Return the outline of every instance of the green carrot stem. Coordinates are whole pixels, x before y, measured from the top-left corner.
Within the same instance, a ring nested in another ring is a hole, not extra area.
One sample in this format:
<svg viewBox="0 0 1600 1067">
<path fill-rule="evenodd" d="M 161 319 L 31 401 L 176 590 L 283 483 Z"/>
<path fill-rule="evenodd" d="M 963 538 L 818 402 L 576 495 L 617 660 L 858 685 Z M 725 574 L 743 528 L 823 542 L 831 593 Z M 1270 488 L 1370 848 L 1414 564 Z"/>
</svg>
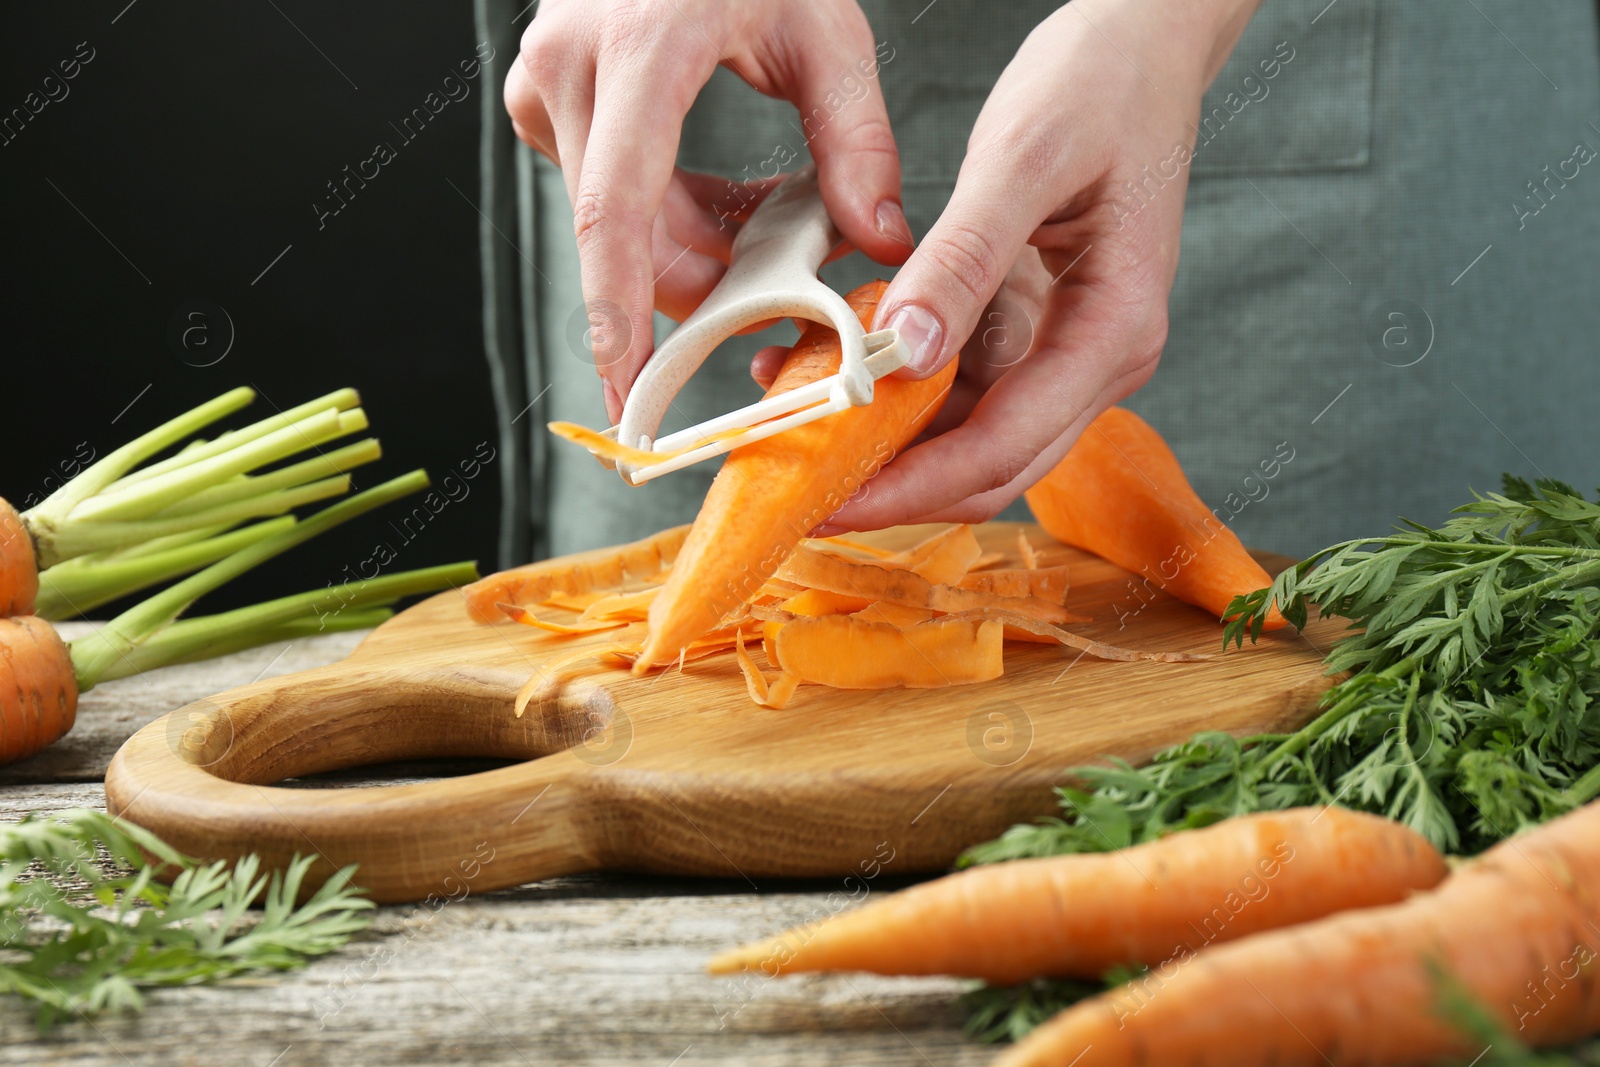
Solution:
<svg viewBox="0 0 1600 1067">
<path fill-rule="evenodd" d="M 207 425 L 248 405 L 255 398 L 255 391 L 247 387 L 240 387 L 202 404 L 121 446 L 80 473 L 65 485 L 29 511 L 24 516 L 36 538 L 43 539 L 52 525 L 57 523 L 81 503 L 119 479 L 135 466 Z"/>
<path fill-rule="evenodd" d="M 367 426 L 365 415 L 359 408 L 344 413 L 329 407 L 302 420 L 208 458 L 194 460 L 178 468 L 131 485 L 114 485 L 78 506 L 68 517 L 73 522 L 129 521 L 145 518 L 193 495 L 244 473 Z"/>
<path fill-rule="evenodd" d="M 418 469 L 327 507 L 283 532 L 254 543 L 163 590 L 116 618 L 95 634 L 72 643 L 71 652 L 80 692 L 87 692 L 111 667 L 134 647 L 170 623 L 200 597 L 267 560 L 331 528 L 389 502 L 426 487 L 430 483 L 425 472 Z"/>
<path fill-rule="evenodd" d="M 155 551 L 145 551 L 101 559 L 86 555 L 42 571 L 35 613 L 48 620 L 68 619 L 140 590 L 192 572 L 262 539 L 294 526 L 296 519 L 288 515 L 243 527 L 235 531 Z"/>
<path fill-rule="evenodd" d="M 209 443 L 197 443 L 169 458 L 127 475 L 122 481 L 124 485 L 130 485 L 154 477 L 196 461 L 206 459 L 255 440 L 331 407 L 341 411 L 359 406 L 360 398 L 356 390 L 346 387 L 238 429 L 226 432 Z"/>
<path fill-rule="evenodd" d="M 300 593 L 210 616 L 176 620 L 129 651 L 127 656 L 111 664 L 101 682 L 185 660 L 170 657 L 200 658 L 236 651 L 292 636 L 306 636 L 373 626 L 372 609 L 391 605 L 400 598 L 457 587 L 478 580 L 476 564 L 465 562 L 427 568 Z"/>
<path fill-rule="evenodd" d="M 1564 791 L 1563 796 L 1576 807 L 1586 804 L 1600 794 L 1600 765 L 1596 765 Z"/>
<path fill-rule="evenodd" d="M 313 618 L 296 618 L 272 625 L 236 632 L 205 630 L 179 630 L 189 623 L 208 623 L 212 617 L 181 620 L 131 649 L 127 656 L 115 662 L 100 680 L 104 682 L 163 667 L 221 656 L 263 645 L 329 633 L 374 628 L 393 616 L 393 610 L 388 608 L 369 608 L 340 614 L 324 621 Z"/>
<path fill-rule="evenodd" d="M 154 517 L 167 518 L 190 514 L 278 490 L 292 488 L 318 480 L 350 472 L 357 467 L 381 458 L 381 446 L 375 438 L 369 438 L 262 475 L 239 475 L 230 480 L 200 491 L 162 509 Z"/>
<path fill-rule="evenodd" d="M 108 549 L 76 556 L 69 560 L 56 564 L 54 569 L 88 566 L 102 562 L 122 561 L 146 554 L 160 552 L 194 543 L 225 532 L 232 526 L 225 524 L 217 524 L 212 526 L 189 530 L 114 549 Z"/>
<path fill-rule="evenodd" d="M 154 538 L 220 524 L 234 525 L 249 519 L 283 514 L 304 504 L 342 494 L 349 489 L 349 476 L 336 477 L 183 516 L 167 519 L 158 517 L 131 522 L 70 523 L 59 531 L 56 547 L 61 556 L 68 559 L 90 552 L 136 544 Z M 56 565 L 52 560 L 46 567 Z"/>
</svg>

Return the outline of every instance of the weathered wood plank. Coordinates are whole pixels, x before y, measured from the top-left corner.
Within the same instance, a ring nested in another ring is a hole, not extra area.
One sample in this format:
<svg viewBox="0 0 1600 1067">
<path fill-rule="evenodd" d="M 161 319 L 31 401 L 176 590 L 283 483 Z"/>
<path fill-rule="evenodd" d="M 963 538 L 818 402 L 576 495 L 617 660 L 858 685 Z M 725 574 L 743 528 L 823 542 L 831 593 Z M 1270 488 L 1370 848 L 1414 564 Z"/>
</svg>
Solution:
<svg viewBox="0 0 1600 1067">
<path fill-rule="evenodd" d="M 31 1008 L 13 997 L 0 998 L 0 1065 L 234 1064 L 281 1067 L 332 1062 L 356 1064 L 728 1064 L 769 1065 L 818 1062 L 904 1067 L 982 1064 L 992 1053 L 963 1039 L 956 999 L 964 984 L 942 979 L 889 979 L 859 976 L 767 980 L 713 979 L 701 969 L 713 951 L 787 927 L 837 905 L 838 883 L 761 881 L 759 896 L 743 881 L 592 875 L 552 880 L 431 908 L 418 906 L 380 908 L 372 931 L 303 971 L 151 993 L 144 1016 L 66 1023 L 41 1039 L 34 1031 Z M 333 635 L 250 652 L 111 684 L 87 696 L 74 733 L 38 758 L 0 771 L 0 822 L 16 821 L 28 812 L 105 806 L 99 776 L 124 737 L 155 716 L 221 689 L 341 659 L 360 635 Z M 424 764 L 320 777 L 316 785 L 401 780 L 480 767 Z M 872 889 L 883 892 L 906 883 L 883 878 Z"/>
<path fill-rule="evenodd" d="M 783 979 L 714 979 L 702 972 L 705 959 L 722 947 L 806 920 L 826 899 L 816 892 L 749 893 L 743 883 L 598 875 L 563 879 L 443 905 L 382 908 L 372 931 L 302 972 L 151 993 L 145 1016 L 67 1023 L 43 1038 L 35 1036 L 28 1007 L 11 998 L 0 999 L 0 1064 L 228 1063 L 233 1064 L 391 1063 L 766 1064 L 809 1062 L 896 1065 L 983 1064 L 991 1054 L 961 1038 L 956 1000 L 964 984 L 944 979 L 888 979 L 859 975 Z M 0 813 L 29 802 L 41 810 L 84 804 L 92 797 L 81 787 L 14 787 L 0 793 Z"/>
</svg>

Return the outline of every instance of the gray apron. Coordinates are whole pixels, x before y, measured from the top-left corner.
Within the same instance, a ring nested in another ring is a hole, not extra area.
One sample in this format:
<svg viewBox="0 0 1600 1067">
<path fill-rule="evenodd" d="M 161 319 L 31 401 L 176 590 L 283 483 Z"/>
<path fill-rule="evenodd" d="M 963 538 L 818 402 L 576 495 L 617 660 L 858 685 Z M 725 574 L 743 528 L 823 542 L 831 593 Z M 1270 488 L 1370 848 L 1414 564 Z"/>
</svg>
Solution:
<svg viewBox="0 0 1600 1067">
<path fill-rule="evenodd" d="M 1560 478 L 1587 489 L 1600 482 L 1600 363 L 1591 352 L 1600 327 L 1600 125 L 1600 59 L 1594 5 L 1567 0 L 1266 0 L 1206 98 L 1193 162 L 1167 349 L 1153 381 L 1127 402 L 1164 433 L 1203 499 L 1249 543 L 1298 556 L 1343 538 L 1384 532 L 1400 515 L 1435 524 L 1474 490 L 1496 489 L 1501 470 Z M 482 233 L 486 345 L 494 377 L 502 448 L 501 566 L 634 538 L 692 518 L 717 467 L 714 462 L 632 489 L 574 446 L 550 442 L 543 425 L 554 417 L 600 427 L 607 422 L 588 348 L 570 210 L 559 171 L 513 140 L 497 94 L 484 94 Z M 988 91 L 1022 40 L 1055 4 L 971 0 L 877 0 L 863 4 L 881 48 L 881 86 L 903 158 L 905 211 L 916 235 L 926 234 L 950 195 L 969 132 Z M 778 153 L 805 158 L 792 107 L 762 97 L 720 69 L 700 96 L 684 128 L 681 164 L 736 177 Z M 677 402 L 690 422 L 725 412 L 760 395 L 746 368 L 756 348 L 795 337 L 789 325 L 723 345 Z M 495 42 L 494 79 L 515 59 L 518 4 L 476 0 L 481 38 Z M 893 271 L 854 255 L 823 270 L 840 292 Z"/>
</svg>

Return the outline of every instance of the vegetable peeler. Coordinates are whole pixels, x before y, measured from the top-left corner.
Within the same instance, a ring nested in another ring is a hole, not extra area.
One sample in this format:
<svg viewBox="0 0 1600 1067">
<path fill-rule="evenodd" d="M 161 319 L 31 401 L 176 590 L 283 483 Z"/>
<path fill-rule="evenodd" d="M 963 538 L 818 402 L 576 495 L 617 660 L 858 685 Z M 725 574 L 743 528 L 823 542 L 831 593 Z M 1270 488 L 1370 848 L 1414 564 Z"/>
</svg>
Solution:
<svg viewBox="0 0 1600 1067">
<path fill-rule="evenodd" d="M 618 460 L 616 468 L 634 486 L 738 447 L 872 401 L 875 381 L 906 364 L 908 352 L 894 329 L 866 333 L 847 302 L 817 277 L 819 267 L 841 239 L 822 200 L 813 164 L 792 173 L 765 198 L 735 238 L 727 272 L 699 307 L 676 328 L 649 359 L 627 397 L 619 424 L 605 433 L 628 447 L 666 454 L 661 461 L 641 464 Z M 783 316 L 830 324 L 841 336 L 841 369 L 834 375 L 656 439 L 663 419 L 675 396 L 721 342 L 749 325 Z"/>
</svg>

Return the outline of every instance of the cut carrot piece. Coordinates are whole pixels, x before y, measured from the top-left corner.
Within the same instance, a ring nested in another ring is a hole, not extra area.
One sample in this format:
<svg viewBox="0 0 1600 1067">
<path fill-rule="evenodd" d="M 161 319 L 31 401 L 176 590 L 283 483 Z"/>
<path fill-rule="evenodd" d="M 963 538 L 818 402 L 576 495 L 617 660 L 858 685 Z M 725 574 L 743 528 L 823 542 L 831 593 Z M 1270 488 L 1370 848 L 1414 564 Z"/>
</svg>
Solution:
<svg viewBox="0 0 1600 1067">
<path fill-rule="evenodd" d="M 962 524 L 952 527 L 940 541 L 920 559 L 911 564 L 911 570 L 931 583 L 942 585 L 955 585 L 966 575 L 971 567 L 982 555 L 982 550 L 970 525 Z"/>
<path fill-rule="evenodd" d="M 617 642 L 595 644 L 573 650 L 566 655 L 541 665 L 538 670 L 529 677 L 517 694 L 514 706 L 515 715 L 519 718 L 523 716 L 529 703 L 548 689 L 556 685 L 566 669 L 577 663 L 587 660 L 598 659 L 623 646 Z"/>
<path fill-rule="evenodd" d="M 961 588 L 1000 596 L 1015 597 L 1035 597 L 1064 606 L 1069 588 L 1067 564 L 1052 567 L 1029 570 L 1006 569 L 967 573 L 957 584 Z"/>
<path fill-rule="evenodd" d="M 839 688 L 876 689 L 900 687 L 935 688 L 993 680 L 1003 673 L 1003 625 L 996 621 L 937 620 L 904 629 L 886 623 L 866 622 L 847 616 L 827 616 L 784 623 L 777 631 L 776 642 L 781 669 L 802 679 Z"/>
<path fill-rule="evenodd" d="M 1203 608 L 1220 618 L 1233 598 L 1271 585 L 1271 577 L 1249 554 L 1235 533 L 1206 507 L 1190 485 L 1172 451 L 1156 431 L 1130 410 L 1112 407 L 1095 419 L 1056 467 L 1025 494 L 1037 521 L 1058 541 L 1089 551 L 1149 580 L 1176 598 Z M 1286 622 L 1275 609 L 1264 626 L 1268 631 L 1282 627 Z"/>
<path fill-rule="evenodd" d="M 689 526 L 678 526 L 623 546 L 592 550 L 574 555 L 535 563 L 494 574 L 462 588 L 470 615 L 479 622 L 493 622 L 504 618 L 495 606 L 501 602 L 524 605 L 541 603 L 556 593 L 577 595 L 596 590 L 609 590 L 623 585 L 630 579 L 637 581 L 658 575 L 679 553 L 689 532 Z"/>
<path fill-rule="evenodd" d="M 853 617 L 864 621 L 885 623 L 903 628 L 931 621 L 934 617 L 932 612 L 926 609 L 906 606 L 878 600 L 866 608 L 855 612 Z"/>
<path fill-rule="evenodd" d="M 810 617 L 860 612 L 872 602 L 864 598 L 818 589 L 808 589 L 782 602 L 782 609 L 794 615 Z"/>
<path fill-rule="evenodd" d="M 516 605 L 502 603 L 498 606 L 505 615 L 515 621 L 551 633 L 561 635 L 580 635 L 622 628 L 627 625 L 626 620 L 568 624 L 543 619 L 526 609 Z"/>
<path fill-rule="evenodd" d="M 664 589 L 650 611 L 650 640 L 636 668 L 641 671 L 654 662 L 675 658 L 677 651 L 751 598 L 813 527 L 833 513 L 933 419 L 949 390 L 957 364 L 953 361 L 935 375 L 919 381 L 891 376 L 875 382 L 873 401 L 733 450 L 713 483 Z M 830 327 L 810 325 L 787 358 L 767 395 L 774 396 L 837 373 L 841 362 L 840 340 Z M 867 327 L 887 284 L 876 282 L 857 289 L 846 298 Z"/>
<path fill-rule="evenodd" d="M 1024 569 L 1031 571 L 1038 569 L 1039 565 L 1037 554 L 1027 537 L 1025 530 L 1019 529 L 1017 536 L 1018 540 L 1019 556 Z"/>
<path fill-rule="evenodd" d="M 1128 662 L 1142 660 L 1169 662 L 1196 662 L 1210 660 L 1213 656 L 1203 653 L 1151 652 L 1132 650 L 1085 638 L 1038 619 L 997 608 L 979 610 L 948 615 L 940 621 L 988 620 L 1002 623 L 1007 631 L 1017 630 L 1027 634 L 1045 638 L 1080 650 L 1097 658 Z"/>
<path fill-rule="evenodd" d="M 602 432 L 569 422 L 554 421 L 546 424 L 551 433 L 585 448 L 608 466 L 613 467 L 619 461 L 642 467 L 672 459 L 702 446 L 743 435 L 750 427 L 741 427 L 710 434 L 690 445 L 671 451 L 651 451 L 625 445 Z"/>
<path fill-rule="evenodd" d="M 736 656 L 745 678 L 749 694 L 754 702 L 764 707 L 780 710 L 787 706 L 800 681 L 799 676 L 783 672 L 771 685 L 745 649 L 742 633 L 736 639 Z"/>
<path fill-rule="evenodd" d="M 805 586 L 941 612 L 967 611 L 988 608 L 1002 609 L 1054 623 L 1073 621 L 1074 617 L 1061 606 L 1037 598 L 1003 597 L 947 585 L 933 584 L 912 571 L 889 571 L 869 563 L 856 562 L 834 554 L 800 546 L 778 570 L 779 577 Z"/>
<path fill-rule="evenodd" d="M 646 618 L 649 605 L 660 591 L 660 586 L 629 593 L 620 593 L 602 597 L 583 610 L 580 620 L 600 619 L 625 619 L 629 621 L 642 621 Z"/>
<path fill-rule="evenodd" d="M 592 591 L 580 594 L 553 593 L 540 602 L 542 606 L 581 613 L 592 604 L 608 595 L 597 591 Z"/>
<path fill-rule="evenodd" d="M 852 551 L 874 558 L 889 558 L 896 554 L 890 550 L 855 540 L 840 537 L 829 537 L 816 540 Z"/>
</svg>

